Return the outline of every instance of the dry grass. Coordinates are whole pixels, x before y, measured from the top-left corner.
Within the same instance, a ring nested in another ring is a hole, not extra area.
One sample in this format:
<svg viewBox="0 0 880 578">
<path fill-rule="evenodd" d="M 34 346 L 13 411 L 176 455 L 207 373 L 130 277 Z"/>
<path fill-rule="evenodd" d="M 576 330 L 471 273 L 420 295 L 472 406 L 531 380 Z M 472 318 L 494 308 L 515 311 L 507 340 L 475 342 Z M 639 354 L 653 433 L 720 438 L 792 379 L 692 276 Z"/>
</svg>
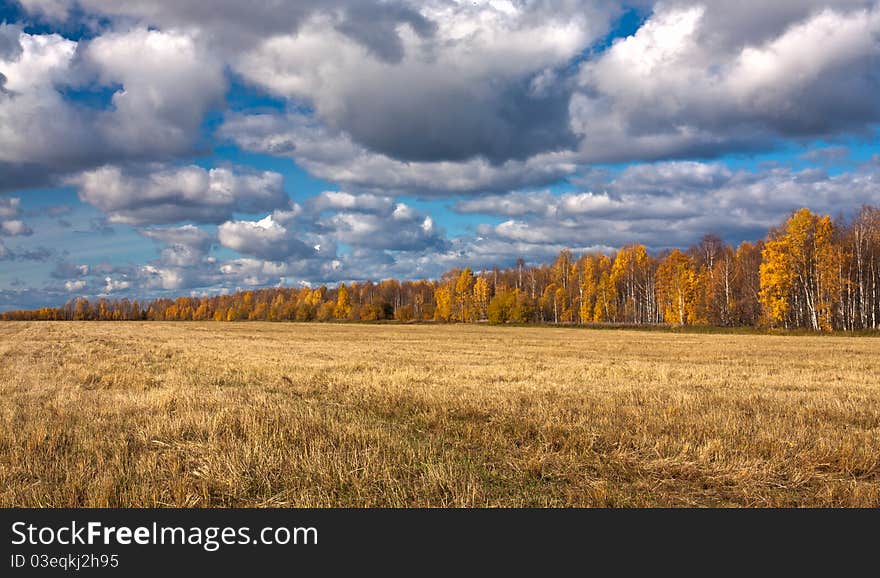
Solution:
<svg viewBox="0 0 880 578">
<path fill-rule="evenodd" d="M 448 326 L 161 323 L 5 323 L 0 332 L 0 506 L 18 506 L 880 506 L 880 340 L 862 338 L 676 334 L 650 332 Z"/>
</svg>

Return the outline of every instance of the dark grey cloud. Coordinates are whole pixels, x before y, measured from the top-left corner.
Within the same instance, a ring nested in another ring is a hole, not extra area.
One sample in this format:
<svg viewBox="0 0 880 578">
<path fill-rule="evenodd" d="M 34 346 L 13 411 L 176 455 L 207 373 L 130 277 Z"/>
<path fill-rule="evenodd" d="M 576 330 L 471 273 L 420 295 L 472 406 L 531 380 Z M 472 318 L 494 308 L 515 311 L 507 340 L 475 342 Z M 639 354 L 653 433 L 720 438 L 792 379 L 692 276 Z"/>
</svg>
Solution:
<svg viewBox="0 0 880 578">
<path fill-rule="evenodd" d="M 614 18 L 623 11 L 617 3 L 605 0 L 520 2 L 479 2 L 350 0 L 290 1 L 266 0 L 246 3 L 219 0 L 207 11 L 202 1 L 138 0 L 122 3 L 105 0 L 22 0 L 25 9 L 57 22 L 80 13 L 101 15 L 126 26 L 152 26 L 194 36 L 247 81 L 296 104 L 310 104 L 324 122 L 375 152 L 405 161 L 460 161 L 482 156 L 494 164 L 573 147 L 577 140 L 568 123 L 568 102 L 572 88 L 565 71 L 571 59 L 606 34 Z"/>
<path fill-rule="evenodd" d="M 62 289 L 45 287 L 34 287 L 27 285 L 19 285 L 11 289 L 0 289 L 0 310 L 29 309 L 35 309 L 49 305 L 56 306 L 65 302 L 70 298 L 70 294 Z"/>
<path fill-rule="evenodd" d="M 0 239 L 0 261 L 22 261 L 43 262 L 47 261 L 54 255 L 54 251 L 49 248 L 41 246 L 30 248 L 26 248 L 19 246 L 12 249 L 8 248 Z"/>
<path fill-rule="evenodd" d="M 335 28 L 368 49 L 381 59 L 393 63 L 400 62 L 404 55 L 404 47 L 397 29 L 401 24 L 406 24 L 420 37 L 431 37 L 437 31 L 437 24 L 424 16 L 415 9 L 403 3 L 391 2 L 355 2 L 345 7 L 343 19 Z"/>
<path fill-rule="evenodd" d="M 333 130 L 300 114 L 260 114 L 248 115 L 233 113 L 227 116 L 218 133 L 221 138 L 229 139 L 246 150 L 288 157 L 314 175 L 353 189 L 373 191 L 388 194 L 406 194 L 427 197 L 499 191 L 526 186 L 538 186 L 558 181 L 577 170 L 574 154 L 566 152 L 541 153 L 524 160 L 511 160 L 496 166 L 482 157 L 459 162 L 408 162 L 371 151 L 356 143 L 347 134 Z"/>
<path fill-rule="evenodd" d="M 16 259 L 23 260 L 44 262 L 50 259 L 54 255 L 54 251 L 49 248 L 40 246 L 35 248 L 16 251 Z"/>
<path fill-rule="evenodd" d="M 92 269 L 87 265 L 78 265 L 66 259 L 60 259 L 51 273 L 52 278 L 57 279 L 68 280 L 89 275 L 89 274 Z"/>
<path fill-rule="evenodd" d="M 484 157 L 495 165 L 511 160 L 522 160 L 543 152 L 567 150 L 576 147 L 577 139 L 569 127 L 568 106 L 570 92 L 563 87 L 555 87 L 552 93 L 537 96 L 530 93 L 528 80 L 510 82 L 504 88 L 487 91 L 481 86 L 470 85 L 441 90 L 429 80 L 409 87 L 410 80 L 401 79 L 395 90 L 387 85 L 363 87 L 359 98 L 350 102 L 334 124 L 345 130 L 356 141 L 368 149 L 402 161 L 463 161 L 476 157 Z"/>
<path fill-rule="evenodd" d="M 869 9 L 877 3 L 873 0 L 795 0 L 776 0 L 770 3 L 759 0 L 740 0 L 736 2 L 730 2 L 726 0 L 702 0 L 698 3 L 691 0 L 674 0 L 664 2 L 664 6 L 671 8 L 685 7 L 701 4 L 707 7 L 705 18 L 704 36 L 720 49 L 736 50 L 747 44 L 755 45 L 765 43 L 774 39 L 783 31 L 826 9 L 831 8 L 846 11 Z"/>
<path fill-rule="evenodd" d="M 115 0 L 19 0 L 20 4 L 34 15 L 56 23 L 67 21 L 81 12 L 114 19 L 118 21 L 165 28 L 188 28 L 197 30 L 221 48 L 239 49 L 258 42 L 267 36 L 296 33 L 302 24 L 315 17 L 327 18 L 341 32 L 381 57 L 394 61 L 402 49 L 397 28 L 401 25 L 408 25 L 417 35 L 430 36 L 435 28 L 434 24 L 417 10 L 417 4 L 382 0 L 254 0 L 244 3 L 237 0 L 212 0 L 209 10 L 200 0 L 133 0 L 122 3 Z"/>
<path fill-rule="evenodd" d="M 511 160 L 524 160 L 536 154 L 570 149 L 577 143 L 568 121 L 568 103 L 573 86 L 566 71 L 569 62 L 607 30 L 614 9 L 602 2 L 575 2 L 510 4 L 429 2 L 420 6 L 421 18 L 431 22 L 432 35 L 387 35 L 382 11 L 357 26 L 358 34 L 394 39 L 395 47 L 383 58 L 347 39 L 329 19 L 312 19 L 302 25 L 297 33 L 270 37 L 234 60 L 233 67 L 246 80 L 294 103 L 309 103 L 320 120 L 372 152 L 403 161 L 463 161 L 480 157 L 496 165 Z M 360 13 L 361 8 L 349 8 L 349 13 Z"/>
<path fill-rule="evenodd" d="M 10 134 L 25 134 L 15 119 L 32 118 L 35 108 L 54 120 L 41 128 L 45 139 L 13 139 L 0 155 L 2 186 L 27 186 L 78 169 L 113 162 L 178 157 L 198 150 L 202 118 L 220 102 L 226 85 L 224 66 L 253 86 L 288 101 L 291 110 L 310 109 L 309 116 L 293 113 L 270 119 L 229 115 L 220 134 L 251 150 L 292 157 L 316 176 L 361 189 L 431 195 L 490 192 L 547 184 L 588 163 L 712 157 L 728 153 L 771 149 L 782 139 L 834 138 L 844 134 L 867 134 L 880 119 L 878 99 L 878 10 L 876 0 L 783 1 L 772 4 L 674 1 L 645 5 L 647 20 L 633 36 L 616 40 L 609 48 L 590 52 L 623 9 L 618 3 L 602 1 L 484 2 L 277 2 L 240 3 L 221 0 L 207 12 L 201 2 L 83 0 L 79 2 L 33 0 L 22 3 L 30 11 L 58 21 L 76 13 L 107 16 L 115 25 L 78 44 L 56 36 L 43 45 L 7 26 L 6 89 L 22 93 L 0 105 L 0 119 L 13 128 Z M 84 110 L 63 98 L 62 85 L 116 87 L 113 110 Z"/>
</svg>

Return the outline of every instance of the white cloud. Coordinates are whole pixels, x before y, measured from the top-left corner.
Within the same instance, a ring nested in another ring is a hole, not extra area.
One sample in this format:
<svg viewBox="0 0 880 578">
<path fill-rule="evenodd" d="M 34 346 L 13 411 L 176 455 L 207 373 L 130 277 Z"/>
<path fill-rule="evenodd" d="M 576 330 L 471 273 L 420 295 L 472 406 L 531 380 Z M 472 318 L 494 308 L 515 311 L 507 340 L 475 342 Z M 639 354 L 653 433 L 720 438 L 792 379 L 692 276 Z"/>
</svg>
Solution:
<svg viewBox="0 0 880 578">
<path fill-rule="evenodd" d="M 72 64 L 77 44 L 58 35 L 34 35 L 19 33 L 19 53 L 12 58 L 0 56 L 0 71 L 5 76 L 4 94 L 0 94 L 0 163 L 19 163 L 49 161 L 67 163 L 79 157 L 91 146 L 90 141 L 77 142 L 86 132 L 87 119 L 65 103 L 55 86 L 72 81 Z"/>
<path fill-rule="evenodd" d="M 292 34 L 271 36 L 233 62 L 233 66 L 245 79 L 281 97 L 311 105 L 322 122 L 349 135 L 355 143 L 380 154 L 407 161 L 460 161 L 479 156 L 499 161 L 523 159 L 545 150 L 560 148 L 571 142 L 566 122 L 565 94 L 538 93 L 529 89 L 531 78 L 568 62 L 608 27 L 608 14 L 587 3 L 576 8 L 559 3 L 559 13 L 522 3 L 501 9 L 488 3 L 429 2 L 419 5 L 420 14 L 436 26 L 432 34 L 418 34 L 400 27 L 401 57 L 390 61 L 340 30 L 333 12 L 311 16 Z"/>
<path fill-rule="evenodd" d="M 73 281 L 65 281 L 64 286 L 67 291 L 72 293 L 82 291 L 86 286 L 86 281 L 82 280 L 77 280 Z"/>
<path fill-rule="evenodd" d="M 21 199 L 14 197 L 0 197 L 0 219 L 10 219 L 18 217 L 20 214 L 21 209 L 20 207 Z"/>
<path fill-rule="evenodd" d="M 86 67 L 93 67 L 101 85 L 121 84 L 123 88 L 115 92 L 112 99 L 112 114 L 100 125 L 110 145 L 134 155 L 142 153 L 145 149 L 158 153 L 189 151 L 199 136 L 199 128 L 204 115 L 211 107 L 219 104 L 226 88 L 222 62 L 207 52 L 192 34 L 136 29 L 127 32 L 102 35 L 87 44 L 82 55 Z"/>
<path fill-rule="evenodd" d="M 157 290 L 172 291 L 179 290 L 191 285 L 187 283 L 185 273 L 179 269 L 158 267 L 153 265 L 144 265 L 138 271 L 138 276 L 142 287 L 149 290 Z"/>
<path fill-rule="evenodd" d="M 483 196 L 456 203 L 455 210 L 462 213 L 478 213 L 511 217 L 516 217 L 533 214 L 539 214 L 553 211 L 555 198 L 549 191 L 541 191 L 521 192 L 517 191 L 507 194 Z"/>
<path fill-rule="evenodd" d="M 837 216 L 841 210 L 854 210 L 863 204 L 875 204 L 880 196 L 880 170 L 869 162 L 851 172 L 831 176 L 815 168 L 797 171 L 789 168 L 776 168 L 758 172 L 733 171 L 717 163 L 673 163 L 630 166 L 613 178 L 592 182 L 597 190 L 554 195 L 547 192 L 518 192 L 461 202 L 455 206 L 459 212 L 511 217 L 498 225 L 482 225 L 478 231 L 485 237 L 503 242 L 575 246 L 606 245 L 618 247 L 631 242 L 642 242 L 655 249 L 693 244 L 705 233 L 713 232 L 733 241 L 758 238 L 792 211 L 805 206 L 815 211 Z"/>
<path fill-rule="evenodd" d="M 243 254 L 255 256 L 266 260 L 281 261 L 312 256 L 314 250 L 307 244 L 294 237 L 293 231 L 275 220 L 272 215 L 257 221 L 232 221 L 221 224 L 218 229 L 218 238 L 221 245 Z"/>
<path fill-rule="evenodd" d="M 131 282 L 124 280 L 114 279 L 108 276 L 104 278 L 105 283 L 104 288 L 104 292 L 109 294 L 115 291 L 125 291 L 131 287 Z"/>
<path fill-rule="evenodd" d="M 21 199 L 16 197 L 0 197 L 0 235 L 17 236 L 27 236 L 32 234 L 33 230 L 19 218 L 21 214 Z"/>
<path fill-rule="evenodd" d="M 98 208 L 108 215 L 110 221 L 131 224 L 165 224 L 183 221 L 220 222 L 231 217 L 234 212 L 259 212 L 283 206 L 288 201 L 283 189 L 283 180 L 280 174 L 266 171 L 259 173 L 235 172 L 226 168 L 204 169 L 194 165 L 175 168 L 162 168 L 141 174 L 128 174 L 118 167 L 106 166 L 82 173 L 69 180 L 78 187 L 80 199 Z"/>
<path fill-rule="evenodd" d="M 166 267 L 184 268 L 189 267 L 197 267 L 209 260 L 208 253 L 214 240 L 213 236 L 204 230 L 192 225 L 185 225 L 180 227 L 170 228 L 147 228 L 139 231 L 145 236 L 154 240 L 162 246 L 159 262 Z"/>
<path fill-rule="evenodd" d="M 17 219 L 15 220 L 9 220 L 0 222 L 0 234 L 12 236 L 22 236 L 31 235 L 34 231 L 22 221 Z"/>
<path fill-rule="evenodd" d="M 730 38 L 728 27 L 717 19 L 718 6 L 675 4 L 657 4 L 653 15 L 634 35 L 617 41 L 606 52 L 582 64 L 579 81 L 583 91 L 571 98 L 571 128 L 582 138 L 581 153 L 584 161 L 646 160 L 694 155 L 709 156 L 730 150 L 773 147 L 779 137 L 816 137 L 862 131 L 880 120 L 880 103 L 875 96 L 880 86 L 876 63 L 880 53 L 880 6 L 853 10 L 841 5 L 799 15 L 802 19 L 783 22 L 780 28 L 758 39 Z M 757 24 L 763 12 L 757 9 L 752 17 Z"/>
<path fill-rule="evenodd" d="M 195 151 L 199 143 L 201 122 L 210 108 L 221 103 L 226 86 L 222 62 L 201 48 L 194 37 L 182 32 L 134 29 L 126 32 L 113 32 L 79 43 L 55 34 L 18 34 L 18 53 L 0 54 L 0 69 L 5 79 L 0 97 L 0 184 L 2 188 L 43 184 L 64 173 L 113 161 L 136 159 L 162 159 Z M 66 90 L 113 91 L 111 105 L 103 109 L 85 106 L 65 97 Z"/>
<path fill-rule="evenodd" d="M 637 3 L 647 18 L 635 33 L 608 46 L 601 42 L 621 7 L 607 0 L 460 1 L 217 0 L 208 7 L 196 0 L 22 0 L 23 8 L 59 30 L 89 29 L 80 42 L 50 33 L 23 33 L 44 28 L 0 24 L 0 192 L 51 184 L 75 184 L 82 201 L 105 213 L 92 221 L 130 224 L 156 243 L 157 258 L 143 265 L 80 267 L 75 255 L 37 247 L 18 198 L 0 197 L 0 234 L 21 236 L 13 246 L 0 245 L 0 259 L 19 261 L 57 255 L 52 292 L 66 297 L 64 282 L 83 292 L 172 294 L 185 289 L 254 286 L 264 283 L 431 276 L 464 263 L 478 267 L 549 258 L 562 247 L 584 250 L 639 241 L 654 247 L 689 244 L 709 230 L 735 240 L 759 235 L 798 205 L 833 214 L 879 199 L 877 163 L 860 165 L 841 146 L 853 135 L 875 139 L 880 116 L 880 4 L 875 0 L 672 0 Z M 207 169 L 188 163 L 209 153 L 219 137 L 247 151 L 284 157 L 336 188 L 292 204 L 277 173 L 225 167 Z M 733 152 L 747 153 L 816 140 L 825 140 L 824 151 L 802 155 L 797 161 L 835 168 L 834 172 L 777 167 L 748 171 L 702 160 Z M 492 218 L 469 217 L 476 231 L 449 239 L 432 214 L 400 197 L 455 198 L 458 211 Z M 247 85 L 245 98 L 233 98 L 216 132 L 212 113 L 223 109 L 229 73 Z M 247 99 L 247 90 L 264 91 L 284 104 L 263 108 Z M 242 255 L 224 262 L 211 254 L 219 246 Z M 593 164 L 624 162 L 628 168 L 594 169 Z M 88 222 L 78 208 L 68 220 Z M 558 182 L 569 192 L 550 192 Z"/>
<path fill-rule="evenodd" d="M 345 192 L 333 191 L 325 191 L 309 200 L 309 206 L 310 210 L 318 212 L 329 210 L 368 211 L 368 212 L 379 211 L 388 211 L 393 205 L 393 198 L 385 196 L 378 196 L 370 194 L 353 194 Z"/>
</svg>

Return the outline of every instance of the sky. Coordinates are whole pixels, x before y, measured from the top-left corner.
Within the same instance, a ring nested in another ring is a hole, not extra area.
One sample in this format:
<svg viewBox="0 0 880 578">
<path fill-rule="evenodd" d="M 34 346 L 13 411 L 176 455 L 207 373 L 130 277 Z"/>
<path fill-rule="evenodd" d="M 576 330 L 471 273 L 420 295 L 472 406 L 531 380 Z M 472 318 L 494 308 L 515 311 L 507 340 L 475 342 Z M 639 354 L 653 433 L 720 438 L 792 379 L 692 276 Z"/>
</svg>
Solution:
<svg viewBox="0 0 880 578">
<path fill-rule="evenodd" d="M 799 207 L 846 218 L 864 204 L 880 204 L 880 2 L 861 0 L 682 0 L 623 3 L 606 0 L 250 0 L 0 0 L 0 310 L 60 305 L 74 297 L 139 298 L 212 294 L 279 285 L 294 287 L 366 280 L 436 278 L 445 270 L 466 265 L 479 269 L 549 261 L 564 247 L 580 253 L 643 243 L 652 251 L 691 245 L 710 232 L 733 244 L 759 238 Z"/>
</svg>

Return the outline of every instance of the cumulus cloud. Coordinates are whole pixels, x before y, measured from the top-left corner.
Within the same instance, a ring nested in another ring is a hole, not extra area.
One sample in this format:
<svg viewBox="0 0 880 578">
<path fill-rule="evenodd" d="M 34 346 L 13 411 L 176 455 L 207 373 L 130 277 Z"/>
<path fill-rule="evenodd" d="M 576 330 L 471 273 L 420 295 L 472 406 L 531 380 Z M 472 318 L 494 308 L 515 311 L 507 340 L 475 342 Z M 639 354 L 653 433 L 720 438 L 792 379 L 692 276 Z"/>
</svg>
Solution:
<svg viewBox="0 0 880 578">
<path fill-rule="evenodd" d="M 54 253 L 52 249 L 43 246 L 39 246 L 31 248 L 27 248 L 18 246 L 13 249 L 8 248 L 0 239 L 0 261 L 15 261 L 20 262 L 24 261 L 39 262 L 44 262 L 51 258 Z"/>
<path fill-rule="evenodd" d="M 131 282 L 124 279 L 115 279 L 109 276 L 104 278 L 104 293 L 109 295 L 114 292 L 127 291 L 131 286 Z"/>
<path fill-rule="evenodd" d="M 184 167 L 162 168 L 141 173 L 131 173 L 115 166 L 106 166 L 71 177 L 68 182 L 77 186 L 80 199 L 98 208 L 108 215 L 109 221 L 136 225 L 151 224 L 165 224 L 187 221 L 206 223 L 219 223 L 229 218 L 236 212 L 255 213 L 280 207 L 288 201 L 284 192 L 282 175 L 272 172 L 237 172 L 227 168 L 204 169 L 194 165 Z"/>
<path fill-rule="evenodd" d="M 243 254 L 250 255 L 269 261 L 281 261 L 291 259 L 306 258 L 314 254 L 316 250 L 294 236 L 294 231 L 289 227 L 279 222 L 270 215 L 258 221 L 231 221 L 221 224 L 218 229 L 218 238 L 221 245 Z"/>
<path fill-rule="evenodd" d="M 540 214 L 548 212 L 552 212 L 556 199 L 553 194 L 546 190 L 540 191 L 522 192 L 518 191 L 507 194 L 486 196 L 459 202 L 454 205 L 455 210 L 460 213 L 474 213 L 498 216 L 515 217 Z"/>
<path fill-rule="evenodd" d="M 397 203 L 392 208 L 371 212 L 355 212 L 343 211 L 319 220 L 317 226 L 337 241 L 365 249 L 401 251 L 419 251 L 430 247 L 439 248 L 445 245 L 445 236 L 429 215 L 425 215 L 402 203 Z"/>
<path fill-rule="evenodd" d="M 880 86 L 877 63 L 880 52 L 880 8 L 874 2 L 842 2 L 831 7 L 818 7 L 815 1 L 757 9 L 750 14 L 744 10 L 724 8 L 721 3 L 693 4 L 677 2 L 656 5 L 653 14 L 634 35 L 616 41 L 608 50 L 582 64 L 579 77 L 580 90 L 571 99 L 570 109 L 572 129 L 581 137 L 580 156 L 586 163 L 717 155 L 724 152 L 773 147 L 779 138 L 816 138 L 862 131 L 880 120 L 880 103 L 875 96 Z M 773 16 L 765 21 L 765 11 Z"/>
<path fill-rule="evenodd" d="M 19 218 L 21 214 L 20 198 L 12 197 L 0 197 L 0 235 L 13 236 L 28 236 L 33 234 L 33 230 Z"/>
<path fill-rule="evenodd" d="M 11 48 L 0 52 L 0 71 L 3 75 L 3 93 L 0 98 L 0 188 L 11 189 L 44 184 L 65 173 L 113 161 L 168 158 L 196 151 L 201 144 L 200 125 L 208 110 L 221 102 L 226 86 L 222 62 L 202 49 L 194 37 L 188 33 L 140 29 L 109 33 L 88 41 L 76 42 L 55 34 L 31 34 L 19 32 Z M 66 97 L 67 90 L 97 91 L 108 90 L 112 93 L 107 108 L 90 107 Z"/>
<path fill-rule="evenodd" d="M 202 229 L 192 225 L 186 225 L 181 227 L 171 228 L 148 228 L 141 231 L 143 235 L 154 240 L 162 246 L 160 261 L 163 266 L 180 268 L 197 266 L 204 261 L 209 252 L 215 237 Z"/>
<path fill-rule="evenodd" d="M 716 232 L 732 242 L 759 237 L 792 211 L 803 206 L 837 216 L 841 209 L 854 210 L 862 204 L 875 203 L 880 196 L 880 171 L 868 163 L 851 172 L 832 175 L 816 169 L 797 170 L 779 167 L 759 172 L 735 171 L 717 163 L 673 162 L 631 166 L 603 183 L 595 182 L 593 191 L 552 194 L 546 191 L 513 193 L 460 202 L 455 207 L 459 212 L 508 217 L 501 224 L 480 226 L 479 232 L 483 237 L 504 242 L 577 246 L 602 245 L 617 247 L 633 242 L 642 242 L 655 249 L 693 244 L 703 233 Z"/>
<path fill-rule="evenodd" d="M 370 212 L 386 212 L 391 210 L 394 205 L 393 198 L 386 196 L 380 196 L 369 194 L 354 194 L 337 191 L 325 191 L 308 200 L 308 206 L 311 211 L 318 213 L 329 210 L 359 211 Z"/>
<path fill-rule="evenodd" d="M 410 264 L 439 274 L 442 261 L 432 261 L 429 255 L 448 250 L 449 244 L 443 232 L 429 215 L 388 197 L 327 191 L 302 206 L 292 203 L 258 220 L 232 220 L 222 223 L 215 234 L 193 224 L 168 227 L 141 227 L 137 231 L 157 244 L 158 257 L 142 265 L 91 267 L 64 259 L 57 261 L 52 277 L 77 286 L 77 294 L 90 295 L 129 294 L 174 295 L 187 290 L 216 290 L 284 283 L 350 281 L 402 273 Z M 216 246 L 238 252 L 243 257 L 223 260 L 211 253 Z"/>
<path fill-rule="evenodd" d="M 246 150 L 289 157 L 314 175 L 351 188 L 398 194 L 414 194 L 420 196 L 446 196 L 452 194 L 473 194 L 485 191 L 497 191 L 524 186 L 547 184 L 573 173 L 577 167 L 574 156 L 567 152 L 542 153 L 524 160 L 511 160 L 495 165 L 481 157 L 464 161 L 408 162 L 370 151 L 354 142 L 347 134 L 335 131 L 300 114 L 293 113 L 285 115 L 267 114 L 248 115 L 233 113 L 229 115 L 218 133 Z"/>
<path fill-rule="evenodd" d="M 400 50 L 400 41 L 397 28 L 406 24 L 419 34 L 431 34 L 433 26 L 410 3 L 379 0 L 270 0 L 255 0 L 245 3 L 235 0 L 213 0 L 209 11 L 201 0 L 133 0 L 122 3 L 115 0 L 18 0 L 32 14 L 56 23 L 67 21 L 77 9 L 101 16 L 166 28 L 187 28 L 194 29 L 224 47 L 239 49 L 257 44 L 268 36 L 296 33 L 303 21 L 318 12 L 333 16 L 335 27 L 349 38 L 360 43 L 366 48 L 385 58 L 394 58 Z"/>
<path fill-rule="evenodd" d="M 78 277 L 83 277 L 89 275 L 90 271 L 90 266 L 85 264 L 79 265 L 75 264 L 67 260 L 59 260 L 51 274 L 52 277 L 58 279 L 68 279 Z"/>
<path fill-rule="evenodd" d="M 21 211 L 20 207 L 21 199 L 13 197 L 0 197 L 0 219 L 9 219 L 18 217 Z"/>
<path fill-rule="evenodd" d="M 616 2 L 555 0 L 544 2 L 294 2 L 214 3 L 209 14 L 194 1 L 37 0 L 22 3 L 29 12 L 59 21 L 78 13 L 105 17 L 118 24 L 91 40 L 77 43 L 57 35 L 30 35 L 7 25 L 0 37 L 0 67 L 6 80 L 0 110 L 6 133 L 0 170 L 10 188 L 56 172 L 131 158 L 166 158 L 188 154 L 201 144 L 201 122 L 225 91 L 224 65 L 247 83 L 288 101 L 291 110 L 309 110 L 309 114 L 228 115 L 221 134 L 248 150 L 289 156 L 314 175 L 347 187 L 390 193 L 430 195 L 493 192 L 545 185 L 568 176 L 585 163 L 717 156 L 726 152 L 773 148 L 780 138 L 830 137 L 867 130 L 880 119 L 876 97 L 879 7 L 868 0 L 785 0 L 772 3 L 674 0 L 655 4 L 644 24 L 631 36 L 617 39 L 608 49 L 598 44 L 622 10 Z M 96 111 L 65 99 L 64 88 L 112 90 L 110 106 Z M 21 118 L 54 119 L 34 132 L 40 137 L 25 139 Z"/>
<path fill-rule="evenodd" d="M 153 240 L 160 251 L 159 258 L 137 268 L 130 276 L 143 289 L 149 291 L 176 291 L 196 287 L 205 287 L 213 284 L 216 274 L 217 260 L 209 254 L 216 241 L 216 236 L 197 226 L 189 224 L 175 227 L 146 227 L 138 230 L 142 235 Z"/>
<path fill-rule="evenodd" d="M 157 258 L 144 264 L 86 266 L 67 253 L 56 264 L 47 295 L 67 295 L 69 282 L 77 294 L 171 293 L 289 282 L 329 282 L 369 278 L 432 276 L 466 263 L 478 268 L 509 264 L 519 255 L 538 262 L 567 247 L 580 251 L 638 241 L 655 248 L 689 244 L 710 230 L 733 240 L 756 237 L 799 205 L 830 213 L 877 201 L 878 162 L 857 164 L 857 138 L 875 139 L 880 121 L 880 4 L 875 0 L 741 0 L 673 0 L 636 2 L 642 22 L 630 36 L 605 40 L 623 6 L 609 0 L 476 1 L 416 0 L 218 0 L 209 7 L 195 0 L 20 0 L 29 22 L 0 25 L 0 193 L 56 183 L 72 185 L 102 216 L 76 214 L 68 220 L 104 231 L 112 222 L 121 239 L 128 224 L 156 243 Z M 236 149 L 287 158 L 334 189 L 290 203 L 279 174 L 236 167 L 203 168 L 192 163 L 217 143 L 234 144 L 222 156 L 235 159 Z M 0 260 L 50 258 L 35 242 L 17 198 L 0 197 Z M 456 212 L 469 214 L 467 232 L 449 239 L 431 209 L 417 210 L 409 198 L 454 199 Z M 750 172 L 707 159 L 780 148 L 788 154 L 775 165 Z M 818 140 L 824 144 L 797 158 L 792 146 Z M 251 93 L 270 97 L 267 108 L 250 102 Z M 76 41 L 62 31 L 89 29 Z M 0 291 L 0 304 L 22 295 Z M 230 80 L 240 86 L 224 101 Z M 226 248 L 239 254 L 223 262 Z"/>
<path fill-rule="evenodd" d="M 440 262 L 429 257 L 449 250 L 450 242 L 431 216 L 389 197 L 333 191 L 326 191 L 311 199 L 302 207 L 295 205 L 288 211 L 277 211 L 258 221 L 230 221 L 218 227 L 218 239 L 223 246 L 242 254 L 243 258 L 230 260 L 220 264 L 219 270 L 227 284 L 237 280 L 247 286 L 263 283 L 294 282 L 320 283 L 383 278 L 393 275 L 409 276 L 426 267 L 440 274 Z M 416 265 L 416 269 L 404 274 L 405 268 Z M 424 266 L 417 265 L 420 257 L 424 257 Z"/>
<path fill-rule="evenodd" d="M 493 125 L 485 132 L 519 150 L 493 150 L 491 143 L 470 143 L 492 117 L 474 98 L 455 97 L 468 113 L 452 109 L 455 121 L 442 117 L 448 107 L 412 90 L 400 89 L 394 94 L 369 94 L 359 74 L 387 81 L 376 90 L 391 90 L 395 73 L 419 80 L 416 85 L 430 87 L 433 80 L 422 82 L 417 68 L 409 69 L 405 61 L 388 71 L 348 70 L 369 60 L 363 53 L 322 48 L 325 36 L 309 40 L 307 33 L 278 38 L 250 58 L 247 76 L 278 94 L 311 99 L 318 115 L 289 114 L 229 115 L 219 134 L 248 150 L 289 157 L 315 175 L 349 187 L 429 196 L 492 192 L 548 184 L 569 176 L 586 163 L 713 157 L 729 152 L 773 149 L 781 139 L 831 138 L 850 133 L 864 133 L 880 120 L 877 65 L 880 48 L 880 9 L 872 3 L 844 2 L 827 9 L 814 2 L 773 6 L 769 20 L 761 20 L 763 12 L 732 9 L 721 3 L 660 3 L 637 33 L 615 41 L 609 49 L 584 60 L 574 82 L 546 67 L 530 80 L 531 90 L 544 91 L 547 85 L 564 92 L 561 106 L 539 105 L 548 110 L 564 110 L 564 130 L 540 114 L 529 112 L 526 116 L 550 134 L 576 136 L 553 144 L 529 134 L 523 123 L 516 134 Z M 331 54 L 327 68 L 305 66 L 312 53 Z M 516 98 L 493 85 L 493 94 L 507 103 L 516 103 Z M 514 53 L 510 66 L 520 71 L 528 57 Z M 447 139 L 458 154 L 447 154 L 433 139 Z M 338 84 L 352 81 L 358 95 L 349 95 Z M 361 108 L 390 106 L 396 114 Z M 409 107 L 423 120 L 406 120 Z M 454 78 L 467 78 L 466 72 L 455 70 Z M 369 136 L 374 131 L 392 144 Z M 571 59 L 575 52 L 565 52 L 561 60 Z"/>
<path fill-rule="evenodd" d="M 549 16 L 544 20 L 526 20 L 529 10 L 512 7 L 508 12 L 485 6 L 476 11 L 466 4 L 448 5 L 424 9 L 438 24 L 435 40 L 404 33 L 399 62 L 387 62 L 339 32 L 328 18 L 310 18 L 295 35 L 274 36 L 242 55 L 233 66 L 246 79 L 279 96 L 309 103 L 324 122 L 349 134 L 354 141 L 375 152 L 405 161 L 462 161 L 479 155 L 495 162 L 525 158 L 539 152 L 567 148 L 575 143 L 567 123 L 567 91 L 563 85 L 544 92 L 530 91 L 530 83 L 537 73 L 565 64 L 592 39 L 585 15 L 569 19 Z"/>
<path fill-rule="evenodd" d="M 67 291 L 73 293 L 81 291 L 86 287 L 87 283 L 83 280 L 74 280 L 64 282 L 64 286 Z"/>
<path fill-rule="evenodd" d="M 82 53 L 84 66 L 94 70 L 101 85 L 121 85 L 122 89 L 115 92 L 112 98 L 112 114 L 101 126 L 111 145 L 134 156 L 149 151 L 176 153 L 189 150 L 199 136 L 199 126 L 205 113 L 214 105 L 219 104 L 226 87 L 221 61 L 209 54 L 193 35 L 136 29 L 127 32 L 105 34 L 88 43 Z"/>
<path fill-rule="evenodd" d="M 31 235 L 34 231 L 21 220 L 14 219 L 16 220 L 9 220 L 0 222 L 0 234 L 11 236 L 20 236 Z"/>
<path fill-rule="evenodd" d="M 478 155 L 498 162 L 571 146 L 574 141 L 567 120 L 568 87 L 563 83 L 546 83 L 546 79 L 606 33 L 621 7 L 606 0 L 521 2 L 379 1 L 256 1 L 244 5 L 226 0 L 213 3 L 209 11 L 199 2 L 160 0 L 119 3 L 106 0 L 79 0 L 75 6 L 86 12 L 166 30 L 189 30 L 220 54 L 243 79 L 281 97 L 312 106 L 323 122 L 348 134 L 366 148 L 403 160 L 464 160 Z M 69 15 L 73 2 L 24 1 L 25 8 L 61 19 Z"/>
</svg>

